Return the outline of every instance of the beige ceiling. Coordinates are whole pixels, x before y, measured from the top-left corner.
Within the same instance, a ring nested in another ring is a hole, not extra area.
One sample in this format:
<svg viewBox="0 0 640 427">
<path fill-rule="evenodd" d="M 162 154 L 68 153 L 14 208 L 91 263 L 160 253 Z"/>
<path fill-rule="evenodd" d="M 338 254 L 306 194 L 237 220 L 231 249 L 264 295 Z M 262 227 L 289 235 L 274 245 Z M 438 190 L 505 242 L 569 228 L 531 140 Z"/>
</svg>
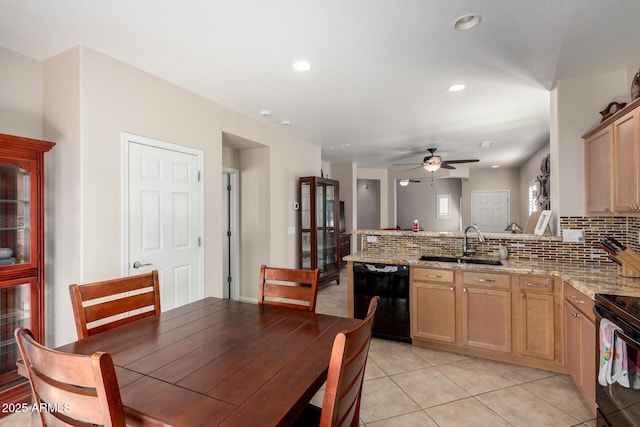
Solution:
<svg viewBox="0 0 640 427">
<path fill-rule="evenodd" d="M 479 157 L 478 167 L 518 165 L 549 139 L 549 92 L 557 80 L 625 69 L 640 61 L 640 0 L 206 0 L 0 0 L 0 45 L 42 61 L 81 43 L 255 118 L 279 124 L 282 119 L 291 120 L 290 131 L 323 148 L 323 159 L 332 162 L 356 162 L 365 168 L 420 161 L 428 147 L 436 147 L 444 159 Z M 472 12 L 482 15 L 481 25 L 467 32 L 454 31 L 452 24 L 459 16 Z M 313 68 L 305 73 L 295 72 L 290 65 L 298 58 L 306 58 Z M 454 82 L 465 82 L 467 90 L 451 94 L 445 89 Z M 481 141 L 494 141 L 489 149 L 479 150 Z M 267 108 L 273 114 L 264 118 L 258 113 Z"/>
</svg>

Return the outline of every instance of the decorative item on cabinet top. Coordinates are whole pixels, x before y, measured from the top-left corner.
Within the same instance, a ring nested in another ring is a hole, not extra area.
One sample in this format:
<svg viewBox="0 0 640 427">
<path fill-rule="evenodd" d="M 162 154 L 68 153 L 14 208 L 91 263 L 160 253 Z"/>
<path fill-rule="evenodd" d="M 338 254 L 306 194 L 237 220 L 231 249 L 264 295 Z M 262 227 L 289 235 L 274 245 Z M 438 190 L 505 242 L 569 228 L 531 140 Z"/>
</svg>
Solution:
<svg viewBox="0 0 640 427">
<path fill-rule="evenodd" d="M 599 112 L 602 116 L 602 118 L 601 122 L 605 120 L 622 109 L 628 104 L 624 103 L 611 102 L 603 110 Z M 633 93 L 633 88 L 632 91 Z M 634 99 L 633 97 L 632 100 Z"/>
<path fill-rule="evenodd" d="M 640 70 L 638 70 L 632 82 L 630 90 L 630 97 L 631 101 L 632 101 L 640 97 Z"/>
</svg>

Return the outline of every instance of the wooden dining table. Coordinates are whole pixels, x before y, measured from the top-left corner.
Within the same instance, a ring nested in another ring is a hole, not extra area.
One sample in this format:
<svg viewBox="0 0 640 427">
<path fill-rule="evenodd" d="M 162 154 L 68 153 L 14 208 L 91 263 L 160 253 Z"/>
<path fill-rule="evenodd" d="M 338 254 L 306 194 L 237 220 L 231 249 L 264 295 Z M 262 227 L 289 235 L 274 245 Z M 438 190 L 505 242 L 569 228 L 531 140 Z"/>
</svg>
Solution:
<svg viewBox="0 0 640 427">
<path fill-rule="evenodd" d="M 361 320 L 307 312 L 298 310 L 212 298 L 205 299 L 59 347 L 60 351 L 83 354 L 104 351 L 112 354 L 124 406 L 141 416 L 137 422 L 142 425 L 155 425 L 159 423 L 175 426 L 286 426 L 294 421 L 325 381 L 334 337 L 339 331 L 355 327 Z"/>
</svg>

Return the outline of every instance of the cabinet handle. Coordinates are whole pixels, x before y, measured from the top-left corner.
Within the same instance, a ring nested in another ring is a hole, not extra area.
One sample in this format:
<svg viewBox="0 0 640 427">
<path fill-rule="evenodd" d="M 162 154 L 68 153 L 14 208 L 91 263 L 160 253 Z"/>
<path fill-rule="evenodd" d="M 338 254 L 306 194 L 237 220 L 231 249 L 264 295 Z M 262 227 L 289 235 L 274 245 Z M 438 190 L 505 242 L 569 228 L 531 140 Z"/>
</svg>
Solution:
<svg viewBox="0 0 640 427">
<path fill-rule="evenodd" d="M 442 276 L 441 275 L 429 274 L 425 274 L 425 277 L 434 278 L 442 278 Z"/>
<path fill-rule="evenodd" d="M 497 280 L 493 279 L 488 279 L 480 278 L 476 277 L 475 280 L 479 282 L 494 282 Z"/>
<path fill-rule="evenodd" d="M 577 312 L 572 311 L 571 314 L 574 318 L 578 318 L 581 317 L 581 314 Z"/>
<path fill-rule="evenodd" d="M 455 291 L 455 288 L 454 287 L 450 287 L 451 292 L 452 291 Z"/>
<path fill-rule="evenodd" d="M 526 282 L 527 287 L 528 286 L 535 287 L 546 287 L 547 285 L 547 283 L 536 283 Z"/>
<path fill-rule="evenodd" d="M 463 292 L 466 293 L 468 292 L 468 289 L 467 288 L 463 288 Z"/>
<path fill-rule="evenodd" d="M 575 296 L 572 295 L 568 297 L 573 301 L 578 304 L 583 304 L 584 302 L 584 301 L 579 299 Z"/>
</svg>

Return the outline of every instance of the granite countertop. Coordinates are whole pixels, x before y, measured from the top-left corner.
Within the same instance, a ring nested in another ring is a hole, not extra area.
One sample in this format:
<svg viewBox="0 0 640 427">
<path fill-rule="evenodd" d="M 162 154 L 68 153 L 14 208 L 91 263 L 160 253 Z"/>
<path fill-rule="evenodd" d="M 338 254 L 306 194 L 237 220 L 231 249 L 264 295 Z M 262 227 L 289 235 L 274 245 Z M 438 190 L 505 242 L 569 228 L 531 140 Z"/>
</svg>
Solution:
<svg viewBox="0 0 640 427">
<path fill-rule="evenodd" d="M 501 272 L 513 274 L 526 274 L 549 275 L 559 277 L 593 300 L 596 293 L 612 294 L 627 296 L 640 296 L 640 278 L 627 278 L 619 275 L 616 267 L 593 266 L 574 264 L 533 262 L 510 260 L 502 261 L 503 265 L 498 266 L 479 264 L 461 264 L 449 262 L 421 261 L 416 258 L 409 258 L 399 255 L 389 254 L 356 252 L 343 258 L 347 261 L 379 263 L 453 269 L 476 271 L 474 270 Z"/>
</svg>

